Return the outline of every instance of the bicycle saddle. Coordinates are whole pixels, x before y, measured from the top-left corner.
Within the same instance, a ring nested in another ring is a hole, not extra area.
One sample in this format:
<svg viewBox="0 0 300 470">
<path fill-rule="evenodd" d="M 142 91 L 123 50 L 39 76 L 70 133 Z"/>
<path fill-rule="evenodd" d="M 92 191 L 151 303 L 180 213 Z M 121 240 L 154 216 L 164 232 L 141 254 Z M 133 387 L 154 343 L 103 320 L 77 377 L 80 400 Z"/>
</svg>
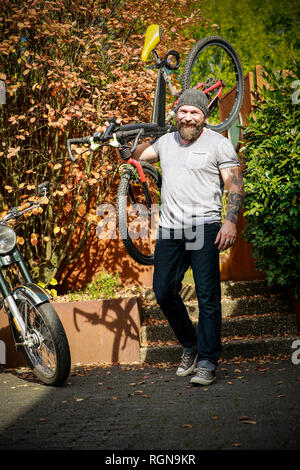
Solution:
<svg viewBox="0 0 300 470">
<path fill-rule="evenodd" d="M 144 46 L 141 57 L 143 62 L 147 62 L 150 52 L 158 45 L 161 40 L 162 34 L 162 29 L 159 25 L 153 24 L 147 28 L 145 35 L 145 39 Z"/>
</svg>

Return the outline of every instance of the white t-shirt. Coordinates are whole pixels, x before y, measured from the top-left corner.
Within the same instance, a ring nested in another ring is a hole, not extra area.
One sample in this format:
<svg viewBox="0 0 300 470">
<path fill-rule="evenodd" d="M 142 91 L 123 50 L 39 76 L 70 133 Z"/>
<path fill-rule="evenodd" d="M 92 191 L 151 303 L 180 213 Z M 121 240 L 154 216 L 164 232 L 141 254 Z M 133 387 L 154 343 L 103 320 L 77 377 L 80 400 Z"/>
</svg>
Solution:
<svg viewBox="0 0 300 470">
<path fill-rule="evenodd" d="M 209 129 L 205 129 L 196 141 L 187 145 L 183 145 L 178 132 L 165 134 L 152 144 L 154 150 L 158 155 L 162 172 L 161 207 L 160 226 L 168 228 L 180 228 L 193 226 L 211 222 L 221 222 L 223 184 L 220 169 L 228 167 L 239 166 L 239 162 L 234 148 L 230 141 L 222 135 Z"/>
</svg>

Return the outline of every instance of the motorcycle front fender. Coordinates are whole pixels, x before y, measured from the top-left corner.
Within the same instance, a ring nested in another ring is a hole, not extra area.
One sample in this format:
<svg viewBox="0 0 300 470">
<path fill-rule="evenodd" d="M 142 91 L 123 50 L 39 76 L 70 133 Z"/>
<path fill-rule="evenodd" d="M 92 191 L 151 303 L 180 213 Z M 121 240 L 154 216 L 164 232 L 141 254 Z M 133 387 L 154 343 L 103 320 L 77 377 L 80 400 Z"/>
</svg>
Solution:
<svg viewBox="0 0 300 470">
<path fill-rule="evenodd" d="M 27 285 L 18 286 L 13 292 L 13 296 L 15 300 L 20 300 L 25 297 L 29 300 L 36 306 L 40 305 L 46 302 L 49 302 L 52 298 L 51 294 L 44 289 L 40 286 L 36 284 L 32 283 L 28 283 Z"/>
</svg>

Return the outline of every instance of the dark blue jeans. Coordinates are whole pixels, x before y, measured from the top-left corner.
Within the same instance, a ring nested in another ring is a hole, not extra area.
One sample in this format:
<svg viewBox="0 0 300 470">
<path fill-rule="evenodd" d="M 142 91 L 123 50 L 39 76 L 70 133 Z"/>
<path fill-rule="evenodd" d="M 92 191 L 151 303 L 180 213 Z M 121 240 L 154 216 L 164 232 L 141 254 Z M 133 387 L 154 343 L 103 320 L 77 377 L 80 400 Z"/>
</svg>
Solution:
<svg viewBox="0 0 300 470">
<path fill-rule="evenodd" d="M 212 223 L 203 225 L 194 229 L 194 233 L 199 234 L 194 237 L 191 231 L 159 229 L 155 251 L 153 287 L 157 301 L 185 352 L 190 352 L 198 350 L 198 365 L 203 365 L 211 369 L 216 368 L 221 352 L 221 303 L 219 257 L 219 250 L 214 243 L 220 227 L 220 223 Z M 194 328 L 180 294 L 184 274 L 190 265 L 192 269 L 199 308 L 199 316 L 197 330 Z"/>
</svg>

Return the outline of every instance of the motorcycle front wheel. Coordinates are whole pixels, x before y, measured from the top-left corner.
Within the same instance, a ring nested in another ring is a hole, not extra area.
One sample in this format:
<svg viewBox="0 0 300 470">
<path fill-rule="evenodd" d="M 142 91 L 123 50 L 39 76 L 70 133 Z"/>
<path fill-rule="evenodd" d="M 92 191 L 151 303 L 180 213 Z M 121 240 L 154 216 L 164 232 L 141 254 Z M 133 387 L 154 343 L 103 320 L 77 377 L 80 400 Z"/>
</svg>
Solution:
<svg viewBox="0 0 300 470">
<path fill-rule="evenodd" d="M 17 300 L 17 305 L 27 329 L 27 336 L 31 336 L 33 345 L 22 345 L 22 339 L 15 326 L 12 317 L 10 319 L 11 326 L 18 345 L 18 349 L 24 356 L 29 366 L 40 381 L 47 385 L 58 386 L 63 384 L 69 376 L 71 366 L 70 351 L 68 341 L 62 324 L 55 310 L 51 304 L 47 302 L 38 306 L 34 305 L 29 299 L 24 297 Z"/>
</svg>

